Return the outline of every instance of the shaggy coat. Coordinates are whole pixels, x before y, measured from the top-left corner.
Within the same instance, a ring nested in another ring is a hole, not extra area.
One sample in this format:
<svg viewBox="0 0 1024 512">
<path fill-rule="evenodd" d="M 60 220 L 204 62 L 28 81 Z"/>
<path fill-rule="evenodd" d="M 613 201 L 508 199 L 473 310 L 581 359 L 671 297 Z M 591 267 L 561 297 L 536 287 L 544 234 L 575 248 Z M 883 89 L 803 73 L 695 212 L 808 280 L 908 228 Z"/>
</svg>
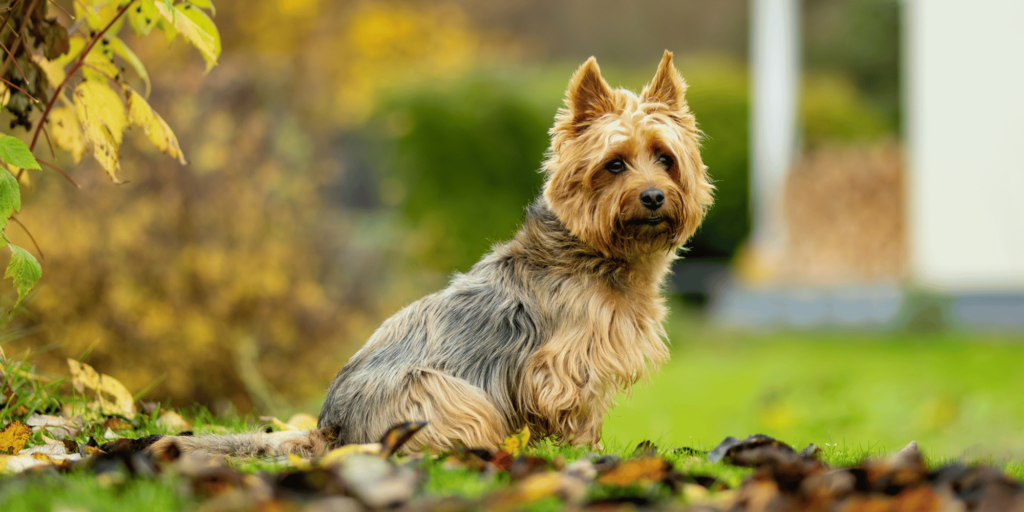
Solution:
<svg viewBox="0 0 1024 512">
<path fill-rule="evenodd" d="M 447 288 L 411 304 L 386 321 L 340 371 L 331 386 L 319 418 L 319 427 L 336 429 L 334 445 L 374 442 L 396 423 L 423 419 L 429 424 L 412 442 L 442 450 L 457 441 L 467 446 L 496 447 L 504 437 L 527 426 L 537 436 L 549 436 L 563 442 L 599 445 L 603 418 L 618 392 L 625 391 L 668 357 L 662 321 L 666 312 L 660 288 L 678 249 L 699 225 L 711 200 L 711 187 L 699 154 L 697 128 L 682 96 L 686 87 L 667 51 L 652 84 L 640 95 L 609 88 L 592 58 L 572 78 L 565 108 L 558 113 L 545 170 L 547 177 L 543 193 L 527 210 L 525 222 L 511 241 L 499 244 L 466 274 L 456 275 Z M 653 210 L 641 202 L 641 193 L 652 188 L 664 193 L 664 204 Z"/>
<path fill-rule="evenodd" d="M 557 114 L 544 170 L 546 178 L 542 194 L 527 210 L 524 223 L 510 242 L 498 244 L 467 273 L 454 276 L 448 287 L 411 304 L 383 323 L 361 350 L 344 365 L 329 388 L 316 431 L 304 434 L 170 438 L 154 445 L 157 452 L 174 443 L 181 450 L 197 449 L 240 454 L 291 451 L 309 455 L 343 444 L 376 442 L 395 424 L 410 421 L 429 422 L 407 445 L 407 450 L 450 448 L 456 442 L 465 446 L 494 448 L 508 435 L 527 426 L 535 437 L 551 437 L 564 443 L 600 445 L 603 418 L 617 395 L 644 378 L 669 356 L 662 324 L 666 311 L 661 293 L 663 281 L 679 249 L 697 228 L 712 200 L 712 188 L 699 154 L 699 132 L 684 99 L 686 85 L 666 52 L 652 82 L 639 94 L 607 86 L 593 57 L 581 66 L 570 81 L 565 106 Z"/>
</svg>

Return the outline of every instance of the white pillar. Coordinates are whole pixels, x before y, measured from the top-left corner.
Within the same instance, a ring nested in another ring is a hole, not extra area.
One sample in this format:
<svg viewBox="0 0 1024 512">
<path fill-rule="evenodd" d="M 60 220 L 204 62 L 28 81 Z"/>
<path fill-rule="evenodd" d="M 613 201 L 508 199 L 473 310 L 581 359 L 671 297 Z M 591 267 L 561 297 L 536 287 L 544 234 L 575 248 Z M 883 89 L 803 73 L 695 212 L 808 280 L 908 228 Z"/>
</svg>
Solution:
<svg viewBox="0 0 1024 512">
<path fill-rule="evenodd" d="M 753 247 L 757 257 L 771 259 L 783 250 L 786 236 L 782 205 L 784 183 L 791 164 L 797 143 L 796 129 L 800 71 L 799 0 L 751 0 L 751 137 L 751 192 Z"/>
<path fill-rule="evenodd" d="M 904 11 L 904 70 L 905 126 L 909 160 L 908 203 L 910 266 L 916 284 L 946 292 L 1024 291 L 1024 158 L 1021 151 L 1024 137 L 1024 0 L 906 0 Z"/>
</svg>

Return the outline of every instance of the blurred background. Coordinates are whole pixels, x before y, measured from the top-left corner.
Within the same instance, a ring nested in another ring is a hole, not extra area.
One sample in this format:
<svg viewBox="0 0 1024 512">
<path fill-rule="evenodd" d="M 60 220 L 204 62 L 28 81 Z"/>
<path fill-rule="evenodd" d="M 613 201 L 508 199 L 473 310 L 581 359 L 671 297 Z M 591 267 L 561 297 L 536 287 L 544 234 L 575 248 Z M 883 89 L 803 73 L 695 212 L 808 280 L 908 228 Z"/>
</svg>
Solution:
<svg viewBox="0 0 1024 512">
<path fill-rule="evenodd" d="M 144 144 L 125 144 L 120 185 L 111 184 L 91 158 L 74 167 L 68 154 L 60 159 L 82 191 L 52 172 L 32 172 L 21 216 L 44 252 L 44 277 L 21 322 L 29 334 L 3 346 L 8 355 L 30 352 L 40 368 L 61 374 L 65 357 L 79 357 L 149 398 L 180 406 L 200 403 L 222 414 L 316 412 L 334 374 L 383 320 L 414 299 L 443 287 L 452 272 L 467 270 L 493 243 L 510 237 L 543 180 L 538 172 L 551 122 L 574 68 L 594 54 L 610 84 L 638 90 L 652 77 L 663 50 L 670 49 L 690 86 L 687 99 L 705 135 L 703 157 L 717 186 L 716 203 L 668 285 L 673 361 L 610 414 L 604 435 L 614 442 L 712 446 L 728 435 L 769 434 L 793 443 L 834 443 L 874 449 L 897 448 L 915 438 L 930 453 L 1024 458 L 1024 210 L 1014 194 L 1024 188 L 1024 168 L 1011 152 L 1020 139 L 1024 104 L 1014 89 L 1024 78 L 1024 37 L 1012 23 L 1024 14 L 1014 0 L 987 0 L 986 7 L 949 0 L 716 0 L 417 1 L 217 0 L 215 20 L 224 43 L 220 63 L 208 75 L 194 49 L 153 37 L 130 42 L 153 76 L 152 103 L 176 132 L 190 165 L 184 168 Z M 16 244 L 32 247 L 21 233 L 11 232 Z"/>
</svg>

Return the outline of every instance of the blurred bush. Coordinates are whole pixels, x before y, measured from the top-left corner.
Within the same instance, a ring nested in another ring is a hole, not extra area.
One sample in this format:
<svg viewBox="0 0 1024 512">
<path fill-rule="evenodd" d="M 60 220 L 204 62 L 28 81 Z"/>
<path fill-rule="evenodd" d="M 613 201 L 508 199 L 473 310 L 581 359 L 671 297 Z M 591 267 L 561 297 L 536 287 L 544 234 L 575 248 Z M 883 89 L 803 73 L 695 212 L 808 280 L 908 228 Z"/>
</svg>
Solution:
<svg viewBox="0 0 1024 512">
<path fill-rule="evenodd" d="M 444 5 L 419 6 L 399 3 L 339 4 L 317 0 L 217 1 L 224 52 L 219 66 L 206 76 L 200 60 L 160 41 L 139 41 L 137 52 L 152 66 L 153 82 L 162 85 L 149 100 L 166 115 L 192 165 L 187 168 L 163 161 L 143 144 L 131 144 L 141 133 L 128 133 L 122 162 L 127 185 L 113 186 L 101 180 L 90 159 L 70 173 L 83 187 L 78 191 L 53 172 L 33 172 L 20 219 L 29 226 L 46 255 L 46 276 L 29 308 L 37 313 L 41 331 L 4 347 L 10 356 L 30 347 L 59 346 L 37 360 L 43 368 L 64 372 L 63 358 L 88 354 L 87 361 L 98 370 L 116 377 L 134 392 L 155 385 L 149 398 L 276 411 L 322 393 L 346 358 L 367 338 L 378 322 L 423 288 L 389 273 L 398 255 L 391 247 L 398 236 L 386 215 L 365 215 L 365 199 L 358 194 L 360 169 L 346 168 L 341 146 L 348 130 L 374 111 L 378 94 L 397 83 L 408 85 L 447 74 L 460 74 L 480 47 L 464 18 Z M 31 244 L 20 231 L 11 237 L 18 243 Z M 57 155 L 70 168 L 68 155 Z"/>
<path fill-rule="evenodd" d="M 254 404 L 266 411 L 322 394 L 333 375 L 381 321 L 405 303 L 437 288 L 450 271 L 467 269 L 496 241 L 508 238 L 543 181 L 539 169 L 552 120 L 577 61 L 545 62 L 536 54 L 522 54 L 516 38 L 491 34 L 450 4 L 409 2 L 329 2 L 325 0 L 218 0 L 217 21 L 224 47 L 220 65 L 207 76 L 196 56 L 155 41 L 139 41 L 137 52 L 144 61 L 163 63 L 153 69 L 154 107 L 165 113 L 192 165 L 184 169 L 127 141 L 123 158 L 125 186 L 108 185 L 96 169 L 72 169 L 71 174 L 84 188 L 78 192 L 51 171 L 33 172 L 21 220 L 32 230 L 45 253 L 45 277 L 30 310 L 38 314 L 39 332 L 4 347 L 9 356 L 26 348 L 59 345 L 39 366 L 64 372 L 63 358 L 89 353 L 87 362 L 137 391 L 157 383 L 149 397 L 214 405 L 223 398 L 243 410 Z M 693 240 L 687 258 L 729 258 L 748 233 L 748 85 L 743 63 L 727 57 L 685 58 L 680 54 L 680 69 L 690 84 L 688 99 L 706 136 L 702 154 L 718 187 L 715 206 Z M 806 139 L 869 139 L 892 125 L 878 122 L 862 87 L 846 74 L 830 73 L 827 79 L 807 80 L 805 110 Z M 638 90 L 653 75 L 658 55 L 647 62 L 602 62 L 612 82 Z M 16 244 L 31 245 L 22 232 L 11 231 Z"/>
</svg>

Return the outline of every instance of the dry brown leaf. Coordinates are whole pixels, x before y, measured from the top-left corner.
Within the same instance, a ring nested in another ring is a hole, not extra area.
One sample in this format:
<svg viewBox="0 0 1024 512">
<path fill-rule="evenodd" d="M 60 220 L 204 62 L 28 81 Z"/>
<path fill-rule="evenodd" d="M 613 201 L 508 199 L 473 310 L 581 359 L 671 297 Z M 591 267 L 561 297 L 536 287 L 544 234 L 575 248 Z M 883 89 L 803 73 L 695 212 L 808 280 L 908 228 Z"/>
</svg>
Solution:
<svg viewBox="0 0 1024 512">
<path fill-rule="evenodd" d="M 24 448 L 31 435 L 31 427 L 18 421 L 11 421 L 0 433 L 0 454 L 14 455 Z"/>
</svg>

